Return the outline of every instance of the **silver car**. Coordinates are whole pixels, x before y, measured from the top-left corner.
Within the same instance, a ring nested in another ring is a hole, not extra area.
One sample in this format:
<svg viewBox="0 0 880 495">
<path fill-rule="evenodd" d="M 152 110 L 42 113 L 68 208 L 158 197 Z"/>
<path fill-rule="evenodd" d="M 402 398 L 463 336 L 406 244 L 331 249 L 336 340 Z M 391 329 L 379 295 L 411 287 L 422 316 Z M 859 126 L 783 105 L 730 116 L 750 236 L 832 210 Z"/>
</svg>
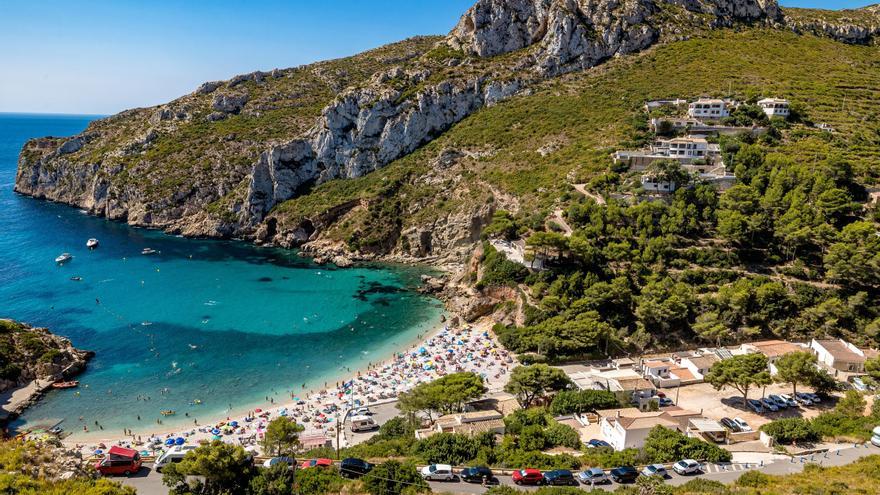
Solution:
<svg viewBox="0 0 880 495">
<path fill-rule="evenodd" d="M 642 470 L 641 474 L 644 476 L 658 476 L 662 478 L 667 478 L 668 474 L 664 465 L 662 464 L 652 464 L 647 466 Z"/>
<path fill-rule="evenodd" d="M 586 485 L 592 485 L 604 483 L 610 483 L 610 480 L 605 472 L 600 468 L 595 467 L 584 470 L 577 474 L 577 477 L 580 482 Z"/>
<path fill-rule="evenodd" d="M 677 462 L 673 465 L 673 470 L 680 475 L 686 475 L 699 473 L 701 470 L 701 466 L 699 462 L 695 460 L 691 459 L 685 459 Z"/>
</svg>

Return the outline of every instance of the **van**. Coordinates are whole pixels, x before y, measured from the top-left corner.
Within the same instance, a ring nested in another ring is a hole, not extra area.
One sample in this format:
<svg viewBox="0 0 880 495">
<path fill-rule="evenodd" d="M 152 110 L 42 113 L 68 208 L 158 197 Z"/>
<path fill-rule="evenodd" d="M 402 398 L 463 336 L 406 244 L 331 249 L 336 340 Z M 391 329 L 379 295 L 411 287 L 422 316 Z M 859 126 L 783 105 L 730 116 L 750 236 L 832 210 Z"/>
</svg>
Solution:
<svg viewBox="0 0 880 495">
<path fill-rule="evenodd" d="M 123 475 L 128 476 L 136 473 L 140 470 L 142 462 L 140 455 L 137 451 L 117 446 L 112 446 L 109 450 L 107 456 L 97 462 L 94 466 L 97 471 L 102 475 Z"/>
<path fill-rule="evenodd" d="M 161 472 L 162 469 L 169 464 L 180 462 L 185 456 L 189 452 L 197 447 L 193 445 L 178 445 L 180 446 L 175 446 L 164 452 L 157 458 L 154 464 L 154 468 L 157 472 Z"/>
<path fill-rule="evenodd" d="M 378 428 L 378 424 L 374 421 L 372 417 L 368 416 L 355 416 L 351 418 L 351 431 L 354 432 L 367 431 L 371 431 Z"/>
</svg>

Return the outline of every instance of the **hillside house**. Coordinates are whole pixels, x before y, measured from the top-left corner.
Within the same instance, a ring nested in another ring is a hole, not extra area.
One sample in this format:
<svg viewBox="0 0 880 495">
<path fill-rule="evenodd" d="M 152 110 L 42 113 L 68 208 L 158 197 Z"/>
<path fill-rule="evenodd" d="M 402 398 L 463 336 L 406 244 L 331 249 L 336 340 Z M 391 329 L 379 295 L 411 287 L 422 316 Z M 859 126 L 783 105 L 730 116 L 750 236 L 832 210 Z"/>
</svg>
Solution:
<svg viewBox="0 0 880 495">
<path fill-rule="evenodd" d="M 728 108 L 728 102 L 721 99 L 701 98 L 696 101 L 689 104 L 688 109 L 688 116 L 692 118 L 701 119 L 719 119 L 730 116 L 730 112 Z"/>
<path fill-rule="evenodd" d="M 779 340 L 762 341 L 742 344 L 741 349 L 747 353 L 759 353 L 763 354 L 767 357 L 770 371 L 774 376 L 778 371 L 774 363 L 781 356 L 794 352 L 808 350 L 805 345 Z"/>
<path fill-rule="evenodd" d="M 766 98 L 758 101 L 758 104 L 762 109 L 768 118 L 778 117 L 783 118 L 787 118 L 790 114 L 790 105 L 789 101 L 785 99 L 770 98 Z"/>
<path fill-rule="evenodd" d="M 819 362 L 824 365 L 833 370 L 851 373 L 863 373 L 865 361 L 870 358 L 877 356 L 877 351 L 869 349 L 863 350 L 850 343 L 840 339 L 819 340 L 813 339 L 810 344 L 809 348 L 816 355 Z"/>
<path fill-rule="evenodd" d="M 430 428 L 421 429 L 416 431 L 415 435 L 417 439 L 423 439 L 437 433 L 451 433 L 462 434 L 470 436 L 485 432 L 491 432 L 500 435 L 505 434 L 505 425 L 503 421 L 503 416 L 500 412 L 493 410 L 484 410 L 482 411 L 475 411 L 445 415 L 436 419 Z"/>
<path fill-rule="evenodd" d="M 687 357 L 681 359 L 680 365 L 690 371 L 694 376 L 700 380 L 703 380 L 705 376 L 714 364 L 720 360 L 716 355 L 712 354 L 702 354 L 704 355 Z"/>
<path fill-rule="evenodd" d="M 674 406 L 665 411 L 642 411 L 632 408 L 596 411 L 600 417 L 600 431 L 604 440 L 611 444 L 614 449 L 619 451 L 628 448 L 642 448 L 650 432 L 654 427 L 659 426 L 683 432 L 690 419 L 700 417 L 698 413 L 685 410 Z"/>
<path fill-rule="evenodd" d="M 684 166 L 698 162 L 710 164 L 720 162 L 721 154 L 719 145 L 715 143 L 708 143 L 706 139 L 701 137 L 683 137 L 670 139 L 659 140 L 645 150 L 620 150 L 614 153 L 612 157 L 615 163 L 628 163 L 632 171 L 644 171 L 653 161 L 674 159 Z"/>
</svg>

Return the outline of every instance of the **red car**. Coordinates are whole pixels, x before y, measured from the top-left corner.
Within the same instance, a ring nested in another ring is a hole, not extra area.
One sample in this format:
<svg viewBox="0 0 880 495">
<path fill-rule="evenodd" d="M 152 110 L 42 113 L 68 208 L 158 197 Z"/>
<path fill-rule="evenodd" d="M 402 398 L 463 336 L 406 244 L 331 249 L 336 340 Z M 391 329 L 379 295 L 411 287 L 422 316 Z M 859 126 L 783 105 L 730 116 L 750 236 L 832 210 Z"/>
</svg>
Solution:
<svg viewBox="0 0 880 495">
<path fill-rule="evenodd" d="M 305 469 L 313 467 L 332 467 L 333 463 L 331 459 L 325 458 L 317 458 L 303 461 L 300 465 L 300 469 Z"/>
<path fill-rule="evenodd" d="M 540 470 L 531 468 L 514 471 L 512 478 L 513 482 L 517 485 L 539 485 L 544 483 L 544 476 Z"/>
<path fill-rule="evenodd" d="M 101 475 L 123 475 L 127 476 L 136 473 L 140 470 L 142 462 L 140 455 L 137 451 L 117 446 L 112 446 L 109 450 L 106 457 L 98 461 L 94 467 Z"/>
</svg>

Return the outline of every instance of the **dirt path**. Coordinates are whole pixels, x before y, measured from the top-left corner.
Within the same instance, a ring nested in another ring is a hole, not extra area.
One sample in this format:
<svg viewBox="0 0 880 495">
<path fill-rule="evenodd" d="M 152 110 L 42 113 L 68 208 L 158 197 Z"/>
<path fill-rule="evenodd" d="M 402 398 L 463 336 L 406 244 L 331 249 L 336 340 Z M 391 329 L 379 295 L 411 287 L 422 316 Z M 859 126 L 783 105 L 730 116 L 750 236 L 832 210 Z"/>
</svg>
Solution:
<svg viewBox="0 0 880 495">
<path fill-rule="evenodd" d="M 586 189 L 587 184 L 572 184 L 573 187 L 580 193 L 592 199 L 598 203 L 596 204 L 602 205 L 606 204 L 605 198 L 600 195 L 596 193 L 591 192 Z"/>
<path fill-rule="evenodd" d="M 573 230 L 564 218 L 562 209 L 557 208 L 553 213 L 552 217 L 549 220 L 554 222 L 560 226 L 563 230 L 563 234 L 567 237 L 571 237 Z"/>
</svg>

